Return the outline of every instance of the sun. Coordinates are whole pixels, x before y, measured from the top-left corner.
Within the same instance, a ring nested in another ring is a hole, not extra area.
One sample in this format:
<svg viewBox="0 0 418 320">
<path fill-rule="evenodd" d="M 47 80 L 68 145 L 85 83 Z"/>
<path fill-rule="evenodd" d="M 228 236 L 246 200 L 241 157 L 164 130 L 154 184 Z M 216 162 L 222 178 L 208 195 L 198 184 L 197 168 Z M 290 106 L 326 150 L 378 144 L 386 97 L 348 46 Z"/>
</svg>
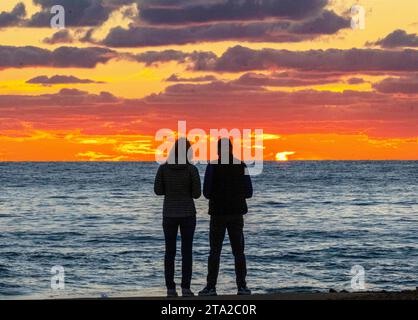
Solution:
<svg viewBox="0 0 418 320">
<path fill-rule="evenodd" d="M 278 152 L 275 157 L 277 161 L 282 162 L 289 161 L 288 156 L 293 155 L 296 153 L 292 151 L 285 151 L 283 152 Z"/>
</svg>

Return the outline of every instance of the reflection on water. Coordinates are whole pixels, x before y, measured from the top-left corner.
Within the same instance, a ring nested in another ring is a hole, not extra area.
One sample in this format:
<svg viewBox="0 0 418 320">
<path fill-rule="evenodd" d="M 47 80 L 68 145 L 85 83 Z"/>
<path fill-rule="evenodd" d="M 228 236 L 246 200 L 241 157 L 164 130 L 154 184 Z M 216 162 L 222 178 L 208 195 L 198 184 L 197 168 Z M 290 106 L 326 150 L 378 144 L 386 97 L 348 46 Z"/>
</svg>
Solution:
<svg viewBox="0 0 418 320">
<path fill-rule="evenodd" d="M 164 293 L 163 264 L 163 235 L 161 225 L 162 199 L 153 195 L 153 180 L 157 165 L 150 163 L 0 163 L 0 298 L 73 296 L 128 295 L 160 295 Z M 367 289 L 396 289 L 413 288 L 417 285 L 418 257 L 418 236 L 416 229 L 418 222 L 418 162 L 290 162 L 285 163 L 266 163 L 263 175 L 254 178 L 255 197 L 249 201 L 250 211 L 246 218 L 246 247 L 249 269 L 249 286 L 256 292 L 325 290 L 330 288 L 350 289 L 350 268 L 358 263 L 366 269 Z M 198 224 L 194 248 L 194 276 L 193 289 L 198 290 L 205 284 L 208 235 L 207 200 L 198 199 Z M 230 246 L 224 246 L 218 292 L 235 292 L 233 262 Z M 55 265 L 65 266 L 66 291 L 57 293 L 50 290 L 50 268 Z M 199 167 L 202 176 L 205 167 Z"/>
</svg>

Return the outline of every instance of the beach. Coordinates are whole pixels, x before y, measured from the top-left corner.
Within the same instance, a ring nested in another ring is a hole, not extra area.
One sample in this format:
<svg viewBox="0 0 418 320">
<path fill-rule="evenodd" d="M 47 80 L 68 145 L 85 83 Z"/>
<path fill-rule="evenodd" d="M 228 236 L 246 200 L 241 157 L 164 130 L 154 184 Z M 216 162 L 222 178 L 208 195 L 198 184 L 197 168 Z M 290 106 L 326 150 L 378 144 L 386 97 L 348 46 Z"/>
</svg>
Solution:
<svg viewBox="0 0 418 320">
<path fill-rule="evenodd" d="M 256 294 L 247 296 L 227 295 L 221 295 L 214 297 L 200 297 L 184 298 L 180 297 L 176 298 L 154 297 L 129 297 L 107 298 L 105 300 L 162 300 L 173 301 L 171 300 L 179 301 L 186 300 L 191 301 L 195 300 L 200 301 L 250 301 L 254 300 L 258 301 L 265 300 L 276 300 L 280 301 L 293 300 L 316 300 L 320 301 L 329 300 L 403 300 L 418 300 L 418 290 L 406 290 L 398 292 L 388 292 L 384 291 L 368 292 L 332 292 L 327 293 L 325 292 L 317 293 L 313 292 L 301 293 L 287 293 L 265 294 Z M 85 300 L 98 300 L 96 299 L 82 299 Z"/>
</svg>

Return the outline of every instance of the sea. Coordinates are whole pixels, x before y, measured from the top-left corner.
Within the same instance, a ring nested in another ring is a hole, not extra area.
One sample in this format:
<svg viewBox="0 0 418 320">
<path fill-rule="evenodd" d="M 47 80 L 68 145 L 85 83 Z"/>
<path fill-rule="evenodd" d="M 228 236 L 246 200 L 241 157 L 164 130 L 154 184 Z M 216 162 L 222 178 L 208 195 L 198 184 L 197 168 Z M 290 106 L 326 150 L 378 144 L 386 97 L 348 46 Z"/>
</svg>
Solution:
<svg viewBox="0 0 418 320">
<path fill-rule="evenodd" d="M 264 162 L 263 174 L 253 177 L 254 197 L 248 200 L 249 211 L 245 218 L 245 239 L 248 270 L 248 287 L 256 293 L 303 292 L 326 292 L 330 289 L 351 291 L 415 289 L 418 285 L 418 161 L 291 161 L 287 162 Z M 135 162 L 101 163 L 94 162 L 82 163 L 51 162 L 37 163 L 1 162 L 0 167 L 0 299 L 41 299 L 58 298 L 160 296 L 165 294 L 164 281 L 164 239 L 162 227 L 162 199 L 153 193 L 153 184 L 158 165 L 154 163 Z M 194 244 L 194 264 L 192 290 L 197 291 L 204 288 L 207 270 L 209 217 L 207 213 L 208 201 L 202 198 L 197 200 L 197 226 Z M 218 290 L 222 294 L 236 293 L 233 255 L 226 236 L 222 254 Z M 176 282 L 180 283 L 181 266 L 180 241 L 179 236 L 176 269 Z M 203 179 L 205 167 L 199 164 L 198 168 Z"/>
</svg>

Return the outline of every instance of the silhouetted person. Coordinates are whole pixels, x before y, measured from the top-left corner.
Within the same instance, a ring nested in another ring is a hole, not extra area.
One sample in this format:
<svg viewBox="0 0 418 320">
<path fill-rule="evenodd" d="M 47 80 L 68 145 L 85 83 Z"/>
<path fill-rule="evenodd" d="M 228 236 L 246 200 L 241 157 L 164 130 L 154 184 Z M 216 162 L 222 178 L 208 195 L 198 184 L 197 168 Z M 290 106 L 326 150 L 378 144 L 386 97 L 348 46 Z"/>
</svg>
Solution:
<svg viewBox="0 0 418 320">
<path fill-rule="evenodd" d="M 193 296 L 194 294 L 190 289 L 192 274 L 192 254 L 193 240 L 196 224 L 196 212 L 194 200 L 201 196 L 201 184 L 198 169 L 188 161 L 187 152 L 191 147 L 190 143 L 185 139 L 179 139 L 171 151 L 169 157 L 168 162 L 160 166 L 155 179 L 154 190 L 157 195 L 164 195 L 163 216 L 163 226 L 165 238 L 165 279 L 168 297 L 174 297 L 178 296 L 174 279 L 176 248 L 176 241 L 179 227 L 181 235 L 182 271 L 182 280 L 181 287 L 183 296 Z"/>
<path fill-rule="evenodd" d="M 233 254 L 235 259 L 235 264 L 236 282 L 238 289 L 238 295 L 247 295 L 252 293 L 247 287 L 246 280 L 247 269 L 246 266 L 246 260 L 244 252 L 244 236 L 243 232 L 244 222 L 243 215 L 248 212 L 246 199 L 252 197 L 253 191 L 250 176 L 246 174 L 247 169 L 244 163 L 236 159 L 237 164 L 234 164 L 234 160 L 232 152 L 232 145 L 229 139 L 221 139 L 218 143 L 218 161 L 207 166 L 204 183 L 204 195 L 209 201 L 210 229 L 210 253 L 208 261 L 208 265 L 207 286 L 198 294 L 202 296 L 212 296 L 217 295 L 216 291 L 216 287 L 219 270 L 220 258 L 223 243 L 226 231 L 228 232 Z"/>
</svg>

